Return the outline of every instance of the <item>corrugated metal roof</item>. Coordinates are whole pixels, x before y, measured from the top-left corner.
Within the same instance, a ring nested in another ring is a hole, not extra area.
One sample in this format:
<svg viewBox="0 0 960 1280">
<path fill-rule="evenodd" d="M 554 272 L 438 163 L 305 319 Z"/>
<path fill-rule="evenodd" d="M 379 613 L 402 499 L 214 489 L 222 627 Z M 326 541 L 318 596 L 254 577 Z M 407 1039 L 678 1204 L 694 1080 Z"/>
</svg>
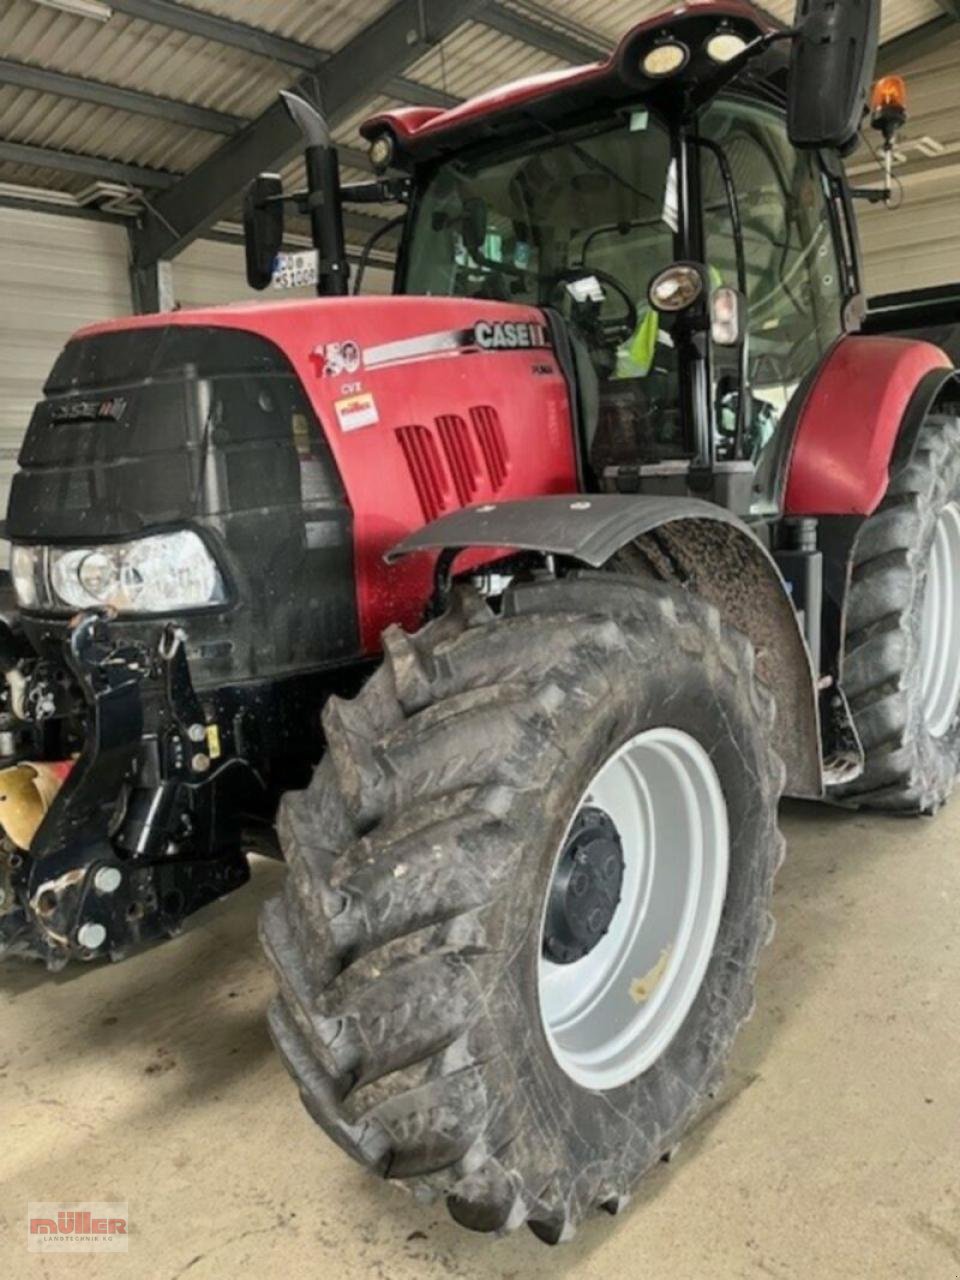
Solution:
<svg viewBox="0 0 960 1280">
<path fill-rule="evenodd" d="M 389 8 L 393 0 L 187 0 L 185 6 L 272 32 L 328 52 L 337 50 Z"/>
<path fill-rule="evenodd" d="M 76 102 L 48 94 L 0 85 L 0 136 L 5 140 L 59 150 L 87 153 L 99 157 L 179 172 L 193 168 L 223 142 L 217 135 L 111 108 Z"/>
<path fill-rule="evenodd" d="M 615 43 L 631 26 L 672 7 L 663 0 L 554 0 L 549 5 L 539 2 L 526 3 L 522 0 L 502 0 L 505 6 L 527 16 L 535 15 L 538 21 L 551 23 L 561 30 L 565 22 L 576 24 L 583 33 L 595 32 L 608 43 Z M 889 40 L 942 14 L 944 8 L 935 0 L 884 0 L 882 7 L 882 40 Z M 785 23 L 792 23 L 796 10 L 796 0 L 766 0 L 762 7 Z"/>
<path fill-rule="evenodd" d="M 954 36 L 945 33 L 940 47 L 903 67 L 907 76 L 909 120 L 897 147 L 895 173 L 900 186 L 895 209 L 860 204 L 857 211 L 865 251 L 868 293 L 877 294 L 910 287 L 923 287 L 960 279 L 960 93 L 956 72 L 960 59 L 960 23 Z M 862 148 L 850 165 L 852 178 L 861 186 L 879 186 L 880 176 L 876 161 Z"/>
<path fill-rule="evenodd" d="M 271 60 L 178 31 L 115 14 L 106 24 L 60 12 L 25 0 L 5 0 L 0 7 L 0 53 L 7 58 L 108 83 L 205 106 L 251 118 L 271 104 L 279 90 L 289 86 L 297 72 Z"/>
<path fill-rule="evenodd" d="M 410 67 L 408 78 L 462 98 L 469 98 L 510 80 L 562 68 L 568 64 L 553 56 L 514 39 L 479 23 L 471 22 L 465 24 L 436 49 L 432 50 Z"/>
<path fill-rule="evenodd" d="M 881 36 L 883 40 L 890 40 L 943 15 L 944 7 L 935 0 L 894 0 L 894 3 L 884 3 L 882 12 Z"/>
</svg>

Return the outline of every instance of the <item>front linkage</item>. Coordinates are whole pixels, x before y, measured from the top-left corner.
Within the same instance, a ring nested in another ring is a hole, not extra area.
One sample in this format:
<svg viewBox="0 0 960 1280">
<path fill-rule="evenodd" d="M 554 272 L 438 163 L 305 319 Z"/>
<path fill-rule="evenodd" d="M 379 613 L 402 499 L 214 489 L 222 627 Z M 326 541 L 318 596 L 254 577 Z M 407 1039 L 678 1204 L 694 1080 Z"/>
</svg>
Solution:
<svg viewBox="0 0 960 1280">
<path fill-rule="evenodd" d="M 155 645 L 116 643 L 104 616 L 86 612 L 73 621 L 63 644 L 63 662 L 84 706 L 85 737 L 81 753 L 26 850 L 6 835 L 0 853 L 0 956 L 19 954 L 43 959 L 51 969 L 60 969 L 71 959 L 120 958 L 135 945 L 175 935 L 187 916 L 245 883 L 249 877 L 240 816 L 268 810 L 264 783 L 238 750 L 243 716 L 221 723 L 204 711 L 192 685 L 183 632 L 172 624 L 163 628 Z"/>
</svg>

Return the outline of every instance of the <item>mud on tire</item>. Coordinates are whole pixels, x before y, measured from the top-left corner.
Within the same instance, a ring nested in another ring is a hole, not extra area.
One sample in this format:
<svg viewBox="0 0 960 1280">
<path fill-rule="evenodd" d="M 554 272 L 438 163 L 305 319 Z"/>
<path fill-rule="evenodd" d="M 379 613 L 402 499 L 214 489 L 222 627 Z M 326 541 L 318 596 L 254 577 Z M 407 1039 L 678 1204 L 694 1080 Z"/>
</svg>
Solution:
<svg viewBox="0 0 960 1280">
<path fill-rule="evenodd" d="M 474 1230 L 506 1231 L 526 1223 L 548 1243 L 565 1240 L 592 1209 L 620 1210 L 640 1177 L 669 1152 L 718 1085 L 736 1032 L 752 1008 L 757 959 L 771 932 L 770 896 L 784 845 L 775 825 L 784 769 L 770 747 L 774 703 L 755 678 L 750 644 L 722 625 L 717 611 L 679 591 L 602 574 L 516 588 L 497 619 L 472 592 L 458 593 L 449 612 L 412 638 L 395 629 L 386 635 L 386 663 L 353 703 L 332 703 L 324 714 L 330 749 L 308 791 L 286 797 L 280 829 L 290 868 L 284 893 L 265 907 L 260 932 L 280 986 L 270 1014 L 271 1031 L 311 1115 L 341 1147 L 370 1169 L 430 1197 L 444 1196 L 455 1219 Z M 537 996 L 542 905 L 560 844 L 585 785 L 610 753 L 646 728 L 667 724 L 692 735 L 706 748 L 720 778 L 729 815 L 731 867 L 716 947 L 690 1012 L 665 1054 L 644 1074 L 607 1094 L 582 1089 L 557 1065 L 541 1025 Z"/>
<path fill-rule="evenodd" d="M 833 795 L 847 805 L 911 814 L 932 813 L 942 806 L 954 786 L 960 764 L 960 725 L 954 708 L 953 721 L 944 733 L 932 734 L 925 709 L 923 670 L 924 609 L 937 524 L 948 504 L 960 504 L 960 419 L 934 414 L 923 423 L 912 458 L 894 476 L 880 509 L 864 523 L 854 548 L 851 583 L 847 602 L 843 683 L 865 751 L 866 767 L 861 778 Z M 955 623 L 960 638 L 960 617 Z"/>
</svg>

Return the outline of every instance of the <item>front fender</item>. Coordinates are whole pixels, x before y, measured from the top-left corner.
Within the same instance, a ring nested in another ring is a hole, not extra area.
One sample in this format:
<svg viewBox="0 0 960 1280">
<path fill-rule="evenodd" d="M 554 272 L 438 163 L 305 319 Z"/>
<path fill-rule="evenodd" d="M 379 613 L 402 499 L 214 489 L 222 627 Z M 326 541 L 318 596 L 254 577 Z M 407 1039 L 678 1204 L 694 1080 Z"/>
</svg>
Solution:
<svg viewBox="0 0 960 1280">
<path fill-rule="evenodd" d="M 723 618 L 750 638 L 755 650 L 758 671 L 777 701 L 776 746 L 786 765 L 788 794 L 815 799 L 823 795 L 823 771 L 816 681 L 798 617 L 786 586 L 769 551 L 745 523 L 726 509 L 701 500 L 648 496 L 584 495 L 540 498 L 468 508 L 450 514 L 410 535 L 389 553 L 390 562 L 416 552 L 455 551 L 480 548 L 526 550 L 567 557 L 598 570 L 629 545 L 652 542 L 648 560 L 659 576 L 693 591 L 715 605 Z"/>
</svg>

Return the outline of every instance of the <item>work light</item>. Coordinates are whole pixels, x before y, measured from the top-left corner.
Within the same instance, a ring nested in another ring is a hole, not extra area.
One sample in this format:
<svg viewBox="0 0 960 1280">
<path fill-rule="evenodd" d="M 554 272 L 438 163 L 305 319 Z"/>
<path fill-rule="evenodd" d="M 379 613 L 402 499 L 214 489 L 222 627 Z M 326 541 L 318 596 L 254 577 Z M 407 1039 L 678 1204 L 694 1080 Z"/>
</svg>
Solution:
<svg viewBox="0 0 960 1280">
<path fill-rule="evenodd" d="M 690 56 L 689 49 L 682 43 L 672 40 L 666 40 L 656 45 L 645 54 L 641 62 L 643 73 L 651 79 L 660 79 L 676 74 L 686 66 Z"/>
<path fill-rule="evenodd" d="M 747 41 L 736 32 L 720 30 L 706 42 L 705 49 L 708 57 L 717 64 L 725 64 L 735 59 L 747 48 Z"/>
<path fill-rule="evenodd" d="M 393 161 L 395 150 L 395 143 L 392 134 L 385 132 L 377 136 L 371 144 L 369 155 L 371 163 L 377 172 L 381 173 L 387 170 Z"/>
<path fill-rule="evenodd" d="M 650 285 L 648 294 L 651 305 L 658 312 L 676 313 L 685 310 L 697 302 L 704 292 L 704 281 L 702 271 L 694 264 L 676 264 L 656 275 Z"/>
</svg>

